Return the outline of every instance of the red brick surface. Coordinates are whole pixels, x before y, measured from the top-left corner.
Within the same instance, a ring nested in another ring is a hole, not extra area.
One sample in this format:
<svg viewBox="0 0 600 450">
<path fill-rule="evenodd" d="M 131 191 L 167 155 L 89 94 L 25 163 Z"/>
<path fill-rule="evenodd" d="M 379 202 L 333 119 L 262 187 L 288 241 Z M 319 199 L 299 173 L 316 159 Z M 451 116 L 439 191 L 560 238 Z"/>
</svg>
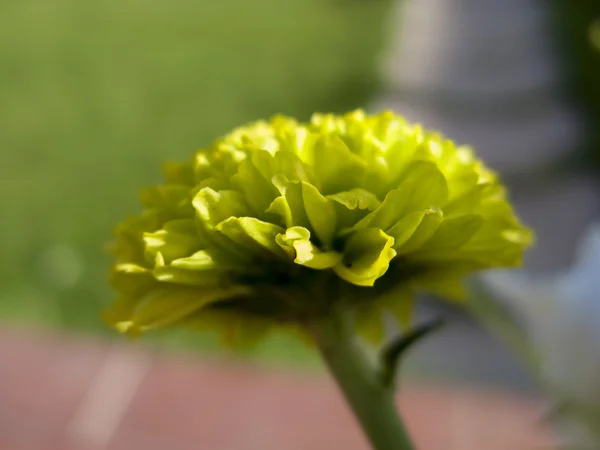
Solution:
<svg viewBox="0 0 600 450">
<path fill-rule="evenodd" d="M 345 450 L 368 450 L 367 444 L 334 385 L 324 373 L 302 374 L 256 368 L 247 365 L 154 355 L 128 347 L 110 347 L 104 344 L 0 328 L 0 450 Z M 550 433 L 539 425 L 540 405 L 534 401 L 507 394 L 453 387 L 408 385 L 402 388 L 399 404 L 418 449 L 427 450 L 550 450 Z"/>
</svg>

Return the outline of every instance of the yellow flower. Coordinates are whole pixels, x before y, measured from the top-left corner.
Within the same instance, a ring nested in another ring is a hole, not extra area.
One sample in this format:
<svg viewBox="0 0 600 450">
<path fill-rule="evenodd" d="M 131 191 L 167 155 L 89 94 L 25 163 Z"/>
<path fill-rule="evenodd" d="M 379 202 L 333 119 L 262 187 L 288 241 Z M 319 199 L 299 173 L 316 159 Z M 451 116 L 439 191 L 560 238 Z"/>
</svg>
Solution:
<svg viewBox="0 0 600 450">
<path fill-rule="evenodd" d="M 382 310 L 391 310 L 405 327 L 410 325 L 414 291 L 420 289 L 460 300 L 463 276 L 484 268 L 519 266 L 524 248 L 530 244 L 531 234 L 516 218 L 495 173 L 484 166 L 468 147 L 458 147 L 441 135 L 409 123 L 390 112 L 369 116 L 359 110 L 342 116 L 315 114 L 307 124 L 282 116 L 241 127 L 196 153 L 189 162 L 166 164 L 164 184 L 142 192 L 143 213 L 118 225 L 113 250 L 116 259 L 110 280 L 121 296 L 106 317 L 120 331 L 135 333 L 181 323 L 215 326 L 229 339 L 244 341 L 276 324 L 301 329 L 307 321 L 324 317 L 340 306 L 355 314 L 358 331 L 375 338 L 381 333 Z"/>
</svg>

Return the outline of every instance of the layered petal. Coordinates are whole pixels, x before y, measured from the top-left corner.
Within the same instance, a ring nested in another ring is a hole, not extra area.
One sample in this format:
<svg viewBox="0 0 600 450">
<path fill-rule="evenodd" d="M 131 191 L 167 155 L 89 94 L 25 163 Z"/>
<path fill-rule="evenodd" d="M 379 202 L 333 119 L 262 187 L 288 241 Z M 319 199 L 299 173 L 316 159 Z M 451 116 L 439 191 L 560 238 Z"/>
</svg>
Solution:
<svg viewBox="0 0 600 450">
<path fill-rule="evenodd" d="M 281 115 L 239 127 L 194 154 L 188 161 L 164 165 L 164 184 L 144 190 L 141 196 L 142 212 L 117 226 L 111 283 L 121 297 L 107 317 L 118 330 L 136 332 L 182 323 L 214 322 L 233 341 L 246 340 L 276 323 L 293 329 L 311 318 L 326 315 L 339 303 L 356 312 L 358 330 L 373 338 L 381 338 L 383 313 L 394 313 L 404 330 L 410 327 L 414 290 L 426 290 L 459 302 L 463 292 L 462 279 L 475 271 L 495 267 L 509 267 L 521 264 L 524 249 L 531 245 L 534 236 L 517 220 L 497 175 L 480 161 L 470 147 L 458 146 L 440 134 L 411 123 L 389 111 L 371 116 L 360 110 L 341 115 L 315 114 L 307 124 Z"/>
</svg>

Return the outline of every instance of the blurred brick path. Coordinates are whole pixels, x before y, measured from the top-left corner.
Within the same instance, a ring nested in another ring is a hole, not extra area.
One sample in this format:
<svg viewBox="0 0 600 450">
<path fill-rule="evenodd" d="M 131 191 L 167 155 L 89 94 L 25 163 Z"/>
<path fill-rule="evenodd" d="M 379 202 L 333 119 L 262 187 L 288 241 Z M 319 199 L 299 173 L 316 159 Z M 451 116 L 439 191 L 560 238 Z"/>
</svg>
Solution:
<svg viewBox="0 0 600 450">
<path fill-rule="evenodd" d="M 246 365 L 154 354 L 126 345 L 115 347 L 105 343 L 0 327 L 0 450 L 337 450 L 367 450 L 368 446 L 334 385 L 324 373 L 296 373 L 263 369 Z M 503 394 L 446 387 L 410 385 L 403 387 L 399 404 L 419 450 L 550 450 L 548 432 L 539 426 L 540 405 L 533 401 Z"/>
</svg>

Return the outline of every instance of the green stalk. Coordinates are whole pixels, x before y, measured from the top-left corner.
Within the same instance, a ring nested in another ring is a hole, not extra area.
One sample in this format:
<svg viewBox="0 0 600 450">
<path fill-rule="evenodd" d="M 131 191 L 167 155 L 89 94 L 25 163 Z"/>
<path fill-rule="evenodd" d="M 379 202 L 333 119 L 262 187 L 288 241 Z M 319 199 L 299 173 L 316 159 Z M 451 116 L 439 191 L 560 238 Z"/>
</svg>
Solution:
<svg viewBox="0 0 600 450">
<path fill-rule="evenodd" d="M 379 369 L 370 364 L 364 352 L 358 345 L 353 335 L 343 317 L 331 317 L 310 325 L 312 333 L 323 358 L 344 395 L 372 446 L 373 450 L 413 450 L 414 448 L 400 419 L 396 408 L 395 401 L 394 383 L 385 383 Z"/>
</svg>

